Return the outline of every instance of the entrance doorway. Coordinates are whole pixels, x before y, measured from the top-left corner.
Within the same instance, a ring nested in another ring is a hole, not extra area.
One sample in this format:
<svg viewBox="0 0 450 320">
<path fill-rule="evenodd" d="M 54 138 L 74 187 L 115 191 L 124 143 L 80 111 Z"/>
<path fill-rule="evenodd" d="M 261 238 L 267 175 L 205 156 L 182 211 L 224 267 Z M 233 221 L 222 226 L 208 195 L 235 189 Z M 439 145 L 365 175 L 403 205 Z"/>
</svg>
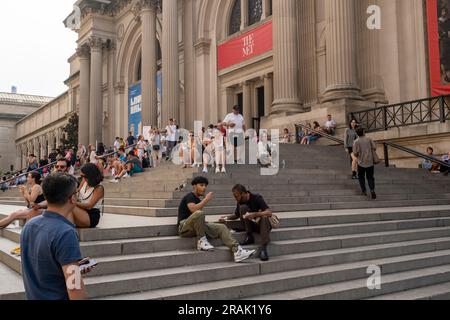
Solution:
<svg viewBox="0 0 450 320">
<path fill-rule="evenodd" d="M 240 110 L 239 110 L 242 115 L 244 116 L 243 111 L 243 93 L 239 93 L 238 95 L 237 93 L 237 105 L 238 105 Z"/>
</svg>

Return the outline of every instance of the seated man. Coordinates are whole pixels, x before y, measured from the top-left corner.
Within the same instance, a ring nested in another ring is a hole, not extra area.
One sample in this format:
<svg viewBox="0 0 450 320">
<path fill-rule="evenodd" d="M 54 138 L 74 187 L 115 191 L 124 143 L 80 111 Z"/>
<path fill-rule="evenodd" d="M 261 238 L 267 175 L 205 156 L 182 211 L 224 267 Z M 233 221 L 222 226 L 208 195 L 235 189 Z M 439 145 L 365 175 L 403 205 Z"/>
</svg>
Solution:
<svg viewBox="0 0 450 320">
<path fill-rule="evenodd" d="M 247 235 L 246 239 L 243 244 L 246 245 L 253 244 L 255 241 L 253 236 L 253 232 L 256 232 L 260 234 L 261 238 L 260 259 L 265 262 L 269 259 L 267 251 L 267 246 L 270 241 L 270 232 L 272 228 L 269 218 L 272 216 L 272 212 L 261 195 L 250 193 L 243 185 L 237 185 L 232 189 L 233 195 L 237 202 L 237 207 L 234 215 L 220 218 L 222 222 L 240 219 L 244 224 Z"/>
<path fill-rule="evenodd" d="M 234 254 L 234 262 L 241 262 L 251 257 L 255 252 L 255 250 L 244 250 L 232 236 L 228 228 L 224 224 L 208 223 L 205 220 L 205 214 L 201 211 L 213 197 L 213 193 L 208 193 L 203 200 L 199 199 L 205 195 L 208 184 L 208 180 L 204 177 L 197 177 L 192 181 L 193 191 L 184 197 L 180 204 L 178 214 L 178 229 L 179 235 L 183 238 L 188 238 L 197 237 L 197 250 L 202 251 L 210 251 L 215 248 L 209 243 L 208 238 L 213 239 L 221 239 L 224 243 Z"/>
<path fill-rule="evenodd" d="M 331 135 L 334 135 L 336 131 L 337 125 L 336 121 L 333 119 L 331 115 L 328 115 L 328 117 L 324 127 L 324 131 L 327 133 Z"/>
</svg>

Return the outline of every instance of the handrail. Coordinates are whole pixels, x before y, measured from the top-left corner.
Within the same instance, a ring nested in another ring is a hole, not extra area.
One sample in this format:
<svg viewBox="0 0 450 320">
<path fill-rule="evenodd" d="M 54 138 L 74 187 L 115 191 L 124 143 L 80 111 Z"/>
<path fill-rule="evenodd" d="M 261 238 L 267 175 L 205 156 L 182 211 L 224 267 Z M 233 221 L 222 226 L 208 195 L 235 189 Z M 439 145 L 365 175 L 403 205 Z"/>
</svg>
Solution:
<svg viewBox="0 0 450 320">
<path fill-rule="evenodd" d="M 412 149 L 390 142 L 384 142 L 383 145 L 384 145 L 385 163 L 386 167 L 389 167 L 389 165 L 388 146 L 402 151 L 413 155 L 422 159 L 437 163 L 437 164 L 448 167 L 450 166 L 449 164 L 430 156 L 424 154 Z"/>
<path fill-rule="evenodd" d="M 389 105 L 385 105 L 361 111 L 349 113 L 350 120 L 355 120 L 366 128 L 366 133 L 381 131 L 386 131 L 390 129 L 428 123 L 439 122 L 444 123 L 450 119 L 450 106 L 447 101 L 450 97 L 450 95 L 444 95 L 433 97 Z"/>
<path fill-rule="evenodd" d="M 118 151 L 114 151 L 114 152 L 103 155 L 98 157 L 99 158 L 106 158 L 113 155 L 118 154 L 119 150 Z M 126 146 L 124 148 L 125 150 L 129 149 L 134 148 L 137 146 L 137 143 L 132 145 Z"/>
<path fill-rule="evenodd" d="M 6 183 L 10 182 L 27 175 L 31 172 L 37 172 L 45 168 L 50 167 L 54 165 L 58 162 L 58 160 L 49 164 L 38 168 L 21 174 L 13 177 L 4 181 L 0 181 L 0 184 Z M 107 157 L 118 153 L 118 151 L 115 151 L 115 152 L 99 156 L 99 158 L 105 158 Z M 126 145 L 125 150 L 136 147 L 138 145 L 136 144 L 128 146 L 127 147 Z"/>
<path fill-rule="evenodd" d="M 7 183 L 11 181 L 13 181 L 17 179 L 27 175 L 32 172 L 37 172 L 45 168 L 51 167 L 51 166 L 55 165 L 58 161 L 58 160 L 49 164 L 27 172 L 21 174 L 12 178 L 8 179 L 4 181 L 0 181 L 0 184 Z M 25 168 L 24 170 L 26 170 Z"/>
<path fill-rule="evenodd" d="M 304 129 L 308 129 L 310 131 L 320 135 L 321 136 L 340 144 L 344 145 L 344 140 L 342 140 L 326 133 L 321 131 L 316 130 L 305 125 L 301 124 L 297 124 L 295 125 L 296 129 L 296 139 L 298 139 L 298 128 L 300 127 Z M 297 141 L 298 143 L 298 140 Z"/>
</svg>

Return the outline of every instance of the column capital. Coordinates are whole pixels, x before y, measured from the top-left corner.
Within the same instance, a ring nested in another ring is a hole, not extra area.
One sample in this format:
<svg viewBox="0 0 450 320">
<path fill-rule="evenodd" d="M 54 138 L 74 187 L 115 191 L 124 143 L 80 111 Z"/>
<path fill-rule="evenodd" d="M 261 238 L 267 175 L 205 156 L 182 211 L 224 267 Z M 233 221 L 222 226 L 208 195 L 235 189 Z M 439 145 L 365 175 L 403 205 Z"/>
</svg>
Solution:
<svg viewBox="0 0 450 320">
<path fill-rule="evenodd" d="M 90 50 L 89 46 L 85 45 L 81 46 L 76 49 L 76 53 L 78 57 L 84 59 L 88 59 L 90 55 Z"/>
<path fill-rule="evenodd" d="M 102 50 L 105 45 L 105 43 L 103 39 L 99 37 L 93 36 L 88 39 L 88 43 L 92 51 L 93 50 Z"/>
<path fill-rule="evenodd" d="M 162 12 L 162 5 L 160 0 L 140 0 L 138 4 L 139 7 L 141 11 L 148 10 L 159 12 Z"/>
</svg>

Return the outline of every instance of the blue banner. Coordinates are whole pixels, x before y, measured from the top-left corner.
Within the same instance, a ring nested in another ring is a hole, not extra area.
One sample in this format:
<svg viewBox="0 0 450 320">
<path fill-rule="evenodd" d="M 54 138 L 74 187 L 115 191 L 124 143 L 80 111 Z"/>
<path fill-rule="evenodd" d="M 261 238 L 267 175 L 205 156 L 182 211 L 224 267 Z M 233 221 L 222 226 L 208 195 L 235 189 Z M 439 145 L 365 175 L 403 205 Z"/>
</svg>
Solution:
<svg viewBox="0 0 450 320">
<path fill-rule="evenodd" d="M 162 104 L 162 72 L 160 71 L 158 71 L 157 76 L 157 101 L 158 117 L 158 121 L 157 121 L 159 129 L 160 128 L 162 128 L 161 120 Z"/>
<path fill-rule="evenodd" d="M 129 88 L 129 93 L 128 98 L 129 96 L 128 121 L 128 131 L 134 133 L 132 134 L 136 137 L 142 133 L 142 113 L 141 115 L 142 108 L 142 104 L 141 83 L 134 85 Z"/>
</svg>

